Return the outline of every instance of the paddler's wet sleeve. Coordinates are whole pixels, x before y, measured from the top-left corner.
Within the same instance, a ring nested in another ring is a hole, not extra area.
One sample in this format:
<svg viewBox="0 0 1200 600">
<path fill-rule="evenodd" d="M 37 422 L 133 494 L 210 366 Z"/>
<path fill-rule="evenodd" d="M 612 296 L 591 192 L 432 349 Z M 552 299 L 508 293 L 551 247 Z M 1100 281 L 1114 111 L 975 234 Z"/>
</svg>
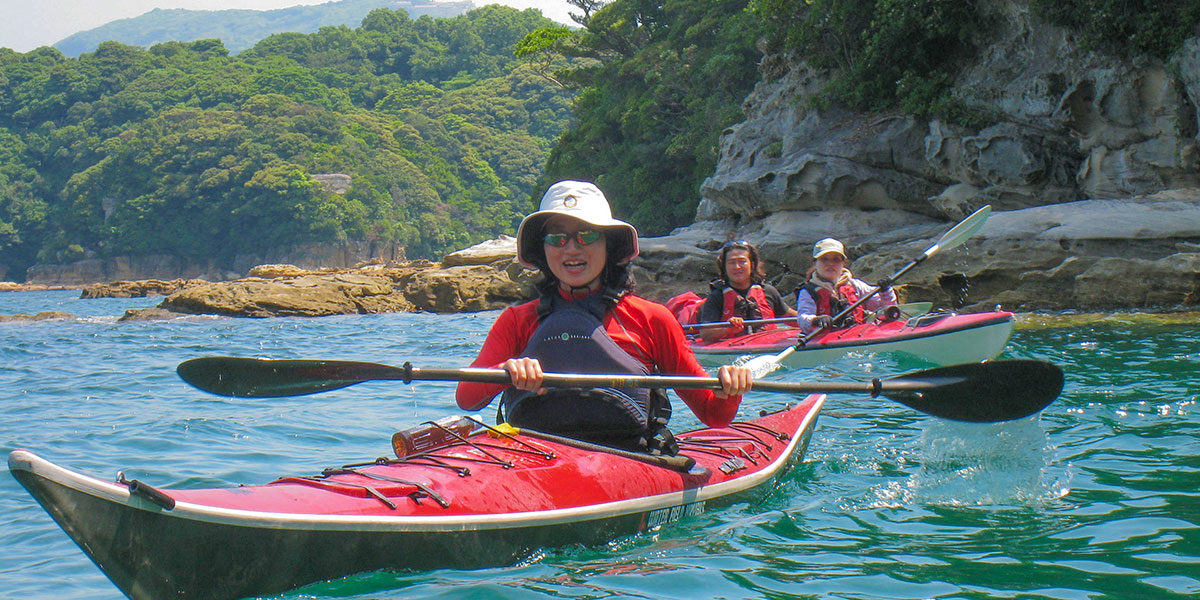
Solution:
<svg viewBox="0 0 1200 600">
<path fill-rule="evenodd" d="M 528 341 L 536 324 L 536 300 L 535 302 L 505 309 L 497 319 L 491 328 L 477 358 L 471 363 L 470 367 L 501 368 L 508 359 L 516 357 L 528 345 Z M 466 410 L 478 410 L 483 408 L 498 394 L 507 389 L 507 385 L 469 382 L 459 382 L 456 392 L 456 400 L 459 407 Z M 532 329 L 529 321 L 532 317 Z"/>
<path fill-rule="evenodd" d="M 677 375 L 706 377 L 710 376 L 697 361 L 679 324 L 665 307 L 645 301 L 653 307 L 648 308 L 648 323 L 653 333 L 650 337 L 653 345 L 653 355 L 661 373 L 665 375 Z M 703 389 L 677 389 L 677 393 L 703 424 L 712 427 L 723 427 L 729 425 L 734 419 L 742 397 L 738 395 L 719 399 L 713 390 Z"/>
</svg>

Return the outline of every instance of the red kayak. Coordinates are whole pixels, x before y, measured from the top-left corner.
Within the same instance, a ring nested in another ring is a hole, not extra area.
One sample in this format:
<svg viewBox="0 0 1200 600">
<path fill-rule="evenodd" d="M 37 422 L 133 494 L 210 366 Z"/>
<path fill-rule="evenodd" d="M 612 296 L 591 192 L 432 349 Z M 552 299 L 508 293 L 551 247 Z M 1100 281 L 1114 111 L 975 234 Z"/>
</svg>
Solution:
<svg viewBox="0 0 1200 600">
<path fill-rule="evenodd" d="M 785 358 L 784 364 L 791 367 L 810 367 L 840 359 L 851 353 L 872 354 L 892 353 L 912 357 L 937 365 L 959 364 L 993 359 L 1002 352 L 1014 329 L 1013 313 L 1004 311 L 985 313 L 958 314 L 954 313 L 928 313 L 905 320 L 867 323 L 821 333 Z M 793 327 L 772 330 L 726 339 L 711 343 L 693 342 L 692 348 L 698 360 L 708 366 L 727 364 L 744 355 L 777 354 L 798 342 L 801 332 Z"/>
<path fill-rule="evenodd" d="M 421 436 L 404 438 L 418 449 L 415 454 L 326 469 L 317 475 L 288 477 L 263 485 L 210 489 L 158 489 L 136 480 L 105 481 L 58 466 L 24 449 L 10 453 L 9 470 L 124 594 L 135 599 L 168 598 L 227 599 L 274 594 L 318 581 L 382 569 L 474 568 L 515 564 L 541 549 L 572 544 L 602 544 L 625 535 L 653 529 L 712 508 L 763 494 L 803 456 L 825 396 L 813 394 L 794 407 L 722 428 L 696 430 L 678 435 L 680 457 L 650 457 L 527 432 L 508 434 L 480 427 L 464 436 L 448 434 L 432 446 Z"/>
</svg>

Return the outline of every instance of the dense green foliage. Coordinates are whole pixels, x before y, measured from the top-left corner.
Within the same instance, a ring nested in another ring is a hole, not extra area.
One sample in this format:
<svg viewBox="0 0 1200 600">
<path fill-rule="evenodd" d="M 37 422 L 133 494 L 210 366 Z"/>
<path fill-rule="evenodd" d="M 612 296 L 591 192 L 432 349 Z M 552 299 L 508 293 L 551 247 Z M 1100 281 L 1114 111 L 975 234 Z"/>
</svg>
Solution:
<svg viewBox="0 0 1200 600">
<path fill-rule="evenodd" d="M 980 0 L 754 0 L 754 10 L 766 24 L 768 51 L 794 51 L 817 67 L 834 69 L 835 78 L 817 102 L 833 101 L 864 110 L 894 110 L 920 116 L 936 116 L 980 127 L 985 116 L 967 110 L 953 98 L 951 87 L 959 68 L 977 51 L 975 45 L 988 26 L 979 9 Z M 1083 47 L 1127 55 L 1150 55 L 1164 60 L 1193 35 L 1200 18 L 1200 0 L 1029 0 L 1035 16 L 1078 33 Z"/>
<path fill-rule="evenodd" d="M 885 110 L 898 108 L 904 112 L 920 116 L 936 115 L 962 121 L 971 117 L 949 94 L 957 67 L 975 52 L 970 37 L 980 25 L 976 0 L 757 0 L 756 11 L 764 21 L 772 23 L 768 35 L 769 50 L 796 52 L 818 68 L 835 69 L 835 77 L 818 102 L 832 101 L 863 110 Z"/>
<path fill-rule="evenodd" d="M 22 54 L 0 49 L 0 261 L 16 276 L 34 262 L 59 262 L 88 255 L 157 254 L 225 258 L 291 244 L 345 240 L 392 242 L 405 245 L 411 257 L 432 256 L 515 229 L 554 140 L 567 125 L 570 108 L 567 94 L 515 60 L 514 47 L 527 33 L 552 23 L 537 13 L 491 5 L 452 19 L 410 18 L 402 11 L 375 10 L 357 28 L 327 27 L 314 34 L 280 34 L 233 58 L 218 40 L 164 43 L 144 50 L 110 41 L 74 60 L 49 47 Z M 311 176 L 326 173 L 349 174 L 353 183 L 344 194 L 333 193 Z"/>
<path fill-rule="evenodd" d="M 630 220 L 645 234 L 660 234 L 692 221 L 702 181 L 714 171 L 721 131 L 743 119 L 741 104 L 756 82 L 762 52 L 794 52 L 835 77 L 816 102 L 833 102 L 863 110 L 896 111 L 981 125 L 951 94 L 951 83 L 987 37 L 979 0 L 570 0 L 582 29 L 563 28 L 533 12 L 489 6 L 452 19 L 410 18 L 402 11 L 372 10 L 357 28 L 330 25 L 314 33 L 276 34 L 235 56 L 218 40 L 163 43 L 144 49 L 108 42 L 74 60 L 49 47 L 22 54 L 0 49 L 0 260 L 13 277 L 33 262 L 58 262 L 90 255 L 166 253 L 217 258 L 312 241 L 361 240 L 404 244 L 412 257 L 429 256 L 511 230 L 549 183 L 566 177 L 594 181 L 607 193 L 618 216 Z M 1036 15 L 1076 31 L 1085 44 L 1108 51 L 1168 57 L 1190 34 L 1200 15 L 1200 0 L 1101 0 L 1097 2 L 1030 0 Z M 347 173 L 354 183 L 343 195 L 328 190 L 314 174 Z"/>
<path fill-rule="evenodd" d="M 1032 0 L 1034 12 L 1050 22 L 1079 32 L 1081 42 L 1084 47 L 1127 56 L 1145 54 L 1165 59 L 1175 52 L 1185 40 L 1195 35 L 1197 23 L 1200 23 L 1200 0 Z"/>
<path fill-rule="evenodd" d="M 287 32 L 314 33 L 321 27 L 343 25 L 355 28 L 369 12 L 377 8 L 402 9 L 414 18 L 426 15 L 436 18 L 454 17 L 475 7 L 467 0 L 433 3 L 421 0 L 337 0 L 315 5 L 297 6 L 273 10 L 215 10 L 155 9 L 137 17 L 114 21 L 93 29 L 74 34 L 53 45 L 67 56 L 74 57 L 95 50 L 103 41 L 117 41 L 127 45 L 147 47 L 171 41 L 193 41 L 201 39 L 219 39 L 231 53 L 239 53 L 272 34 Z"/>
<path fill-rule="evenodd" d="M 713 172 L 718 156 L 718 137 L 723 129 L 745 118 L 739 106 L 758 80 L 757 63 L 762 54 L 753 45 L 761 33 L 757 19 L 746 10 L 747 0 L 669 1 L 617 0 L 608 4 L 575 0 L 571 3 L 590 12 L 583 20 L 585 28 L 572 37 L 563 37 L 561 30 L 541 33 L 548 51 L 584 60 L 582 65 L 556 71 L 553 77 L 579 92 L 575 109 L 577 124 L 562 136 L 552 152 L 542 183 L 569 177 L 594 181 L 606 192 L 618 213 L 632 221 L 643 234 L 661 234 L 692 221 L 695 212 L 699 186 Z"/>
</svg>

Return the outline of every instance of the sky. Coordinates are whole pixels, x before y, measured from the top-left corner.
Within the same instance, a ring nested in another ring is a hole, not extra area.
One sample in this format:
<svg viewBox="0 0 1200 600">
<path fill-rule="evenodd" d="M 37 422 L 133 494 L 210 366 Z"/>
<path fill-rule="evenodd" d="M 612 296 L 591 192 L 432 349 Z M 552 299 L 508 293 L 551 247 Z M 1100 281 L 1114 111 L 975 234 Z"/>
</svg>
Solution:
<svg viewBox="0 0 1200 600">
<path fill-rule="evenodd" d="M 91 29 L 115 20 L 136 17 L 156 8 L 181 8 L 197 10 L 247 9 L 268 10 L 301 5 L 320 4 L 331 0 L 0 0 L 0 46 L 24 53 L 41 46 L 49 46 L 75 33 Z M 568 15 L 574 8 L 564 0 L 472 0 L 477 5 L 496 3 L 520 9 L 537 8 L 547 17 L 565 24 L 574 25 Z"/>
</svg>

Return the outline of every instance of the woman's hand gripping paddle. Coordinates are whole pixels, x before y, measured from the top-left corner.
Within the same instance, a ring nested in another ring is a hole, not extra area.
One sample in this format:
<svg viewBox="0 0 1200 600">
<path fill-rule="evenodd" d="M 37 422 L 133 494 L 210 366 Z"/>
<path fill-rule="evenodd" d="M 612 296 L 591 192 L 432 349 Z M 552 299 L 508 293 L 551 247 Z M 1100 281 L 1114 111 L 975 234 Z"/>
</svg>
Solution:
<svg viewBox="0 0 1200 600">
<path fill-rule="evenodd" d="M 991 209 L 990 205 L 986 205 L 973 213 L 946 233 L 933 245 L 885 281 L 889 285 L 894 283 L 912 269 L 939 251 L 959 246 L 978 231 L 990 215 Z M 823 330 L 818 328 L 801 338 L 797 344 L 773 356 L 765 355 L 754 358 L 742 365 L 751 370 L 756 380 L 763 377 L 779 368 L 782 361 L 799 348 L 804 346 Z M 880 285 L 832 318 L 836 323 L 870 299 L 884 286 Z"/>
</svg>

